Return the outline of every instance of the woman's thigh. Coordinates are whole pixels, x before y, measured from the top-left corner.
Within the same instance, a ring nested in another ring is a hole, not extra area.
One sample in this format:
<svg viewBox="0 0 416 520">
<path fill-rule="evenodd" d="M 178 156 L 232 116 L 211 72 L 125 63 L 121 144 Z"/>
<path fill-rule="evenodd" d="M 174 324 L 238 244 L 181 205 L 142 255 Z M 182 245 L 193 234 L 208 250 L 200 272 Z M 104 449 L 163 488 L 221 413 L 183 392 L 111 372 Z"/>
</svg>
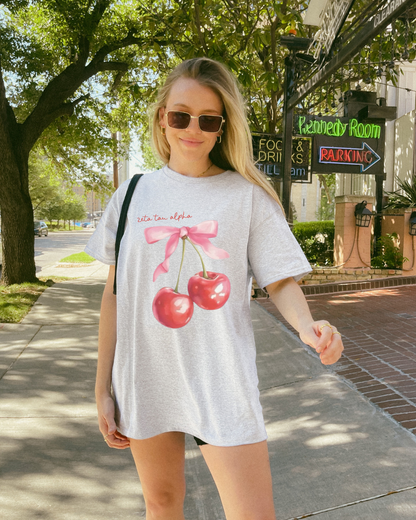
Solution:
<svg viewBox="0 0 416 520">
<path fill-rule="evenodd" d="M 275 520 L 275 514 L 270 466 L 267 444 L 264 440 L 263 442 L 232 447 L 221 447 L 209 445 L 200 446 L 201 451 L 217 486 L 226 515 L 227 520 Z"/>
<path fill-rule="evenodd" d="M 185 457 L 185 435 L 181 432 L 168 432 L 143 440 L 130 439 L 130 448 L 134 459 L 141 483 L 146 504 L 159 505 L 169 507 L 169 503 L 174 503 L 178 504 L 183 503 L 185 495 L 185 475 L 184 471 Z"/>
</svg>

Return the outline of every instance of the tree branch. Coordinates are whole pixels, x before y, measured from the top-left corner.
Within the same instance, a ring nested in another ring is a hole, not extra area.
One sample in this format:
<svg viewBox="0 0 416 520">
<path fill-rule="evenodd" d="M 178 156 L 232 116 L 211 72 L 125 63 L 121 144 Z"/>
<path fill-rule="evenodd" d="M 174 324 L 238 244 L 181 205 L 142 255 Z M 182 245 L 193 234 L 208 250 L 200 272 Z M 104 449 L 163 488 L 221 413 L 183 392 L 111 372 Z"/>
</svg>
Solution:
<svg viewBox="0 0 416 520">
<path fill-rule="evenodd" d="M 97 70 L 98 72 L 115 70 L 113 71 L 127 72 L 129 66 L 127 63 L 121 62 L 110 61 L 108 62 L 103 62 L 97 65 Z"/>
<path fill-rule="evenodd" d="M 51 123 L 56 119 L 65 115 L 72 115 L 76 106 L 83 101 L 90 98 L 90 94 L 86 94 L 69 103 L 64 103 L 59 107 L 55 111 L 45 115 L 45 119 L 49 121 L 47 127 Z"/>
<path fill-rule="evenodd" d="M 84 20 L 84 29 L 86 34 L 94 34 L 99 24 L 104 13 L 110 4 L 112 0 L 98 0 L 94 7 L 92 13 L 87 13 Z"/>
<path fill-rule="evenodd" d="M 86 65 L 89 55 L 90 43 L 85 33 L 80 39 L 79 45 L 80 49 L 79 57 L 76 62 L 72 63 L 57 76 L 51 80 L 44 90 L 36 106 L 21 126 L 22 130 L 22 143 L 24 148 L 29 151 L 47 126 L 57 117 L 67 112 L 74 103 L 64 103 L 67 99 L 71 98 L 81 85 L 90 78 L 99 72 L 111 70 L 116 70 L 124 73 L 129 69 L 126 63 L 112 61 L 103 62 L 107 55 L 113 51 L 133 45 L 149 44 L 149 39 L 135 38 L 136 29 L 131 29 L 125 38 L 106 44 L 97 51 L 90 62 Z M 98 0 L 91 15 L 92 27 L 96 27 L 109 3 L 109 0 Z M 160 45 L 169 43 L 164 40 L 157 40 Z M 154 37 L 163 37 L 163 33 L 156 33 Z"/>
<path fill-rule="evenodd" d="M 32 130 L 33 120 L 29 126 L 26 126 L 26 122 L 22 125 L 25 131 L 23 135 L 23 142 L 22 144 L 25 150 L 29 153 L 35 143 L 45 129 L 56 119 L 65 115 L 72 115 L 76 106 L 83 101 L 90 98 L 90 94 L 86 94 L 71 102 L 62 103 L 62 104 L 51 111 L 43 113 L 43 117 L 37 119 L 38 126 L 38 130 Z"/>
<path fill-rule="evenodd" d="M 256 19 L 253 23 L 249 32 L 245 38 L 242 41 L 238 50 L 234 53 L 231 55 L 234 57 L 240 53 L 240 52 L 244 51 L 248 43 L 251 39 L 251 37 L 254 31 L 257 27 L 260 17 L 259 9 L 257 7 L 257 14 Z"/>
<path fill-rule="evenodd" d="M 117 89 L 120 84 L 121 80 L 126 73 L 128 69 L 128 66 L 126 66 L 124 70 L 122 69 L 120 69 L 115 78 L 113 84 L 111 88 L 112 93 L 113 92 Z"/>
<path fill-rule="evenodd" d="M 72 103 L 65 103 L 65 100 L 71 97 L 85 81 L 99 72 L 111 70 L 117 70 L 125 73 L 128 69 L 128 64 L 121 62 L 100 62 L 96 61 L 93 66 L 90 64 L 86 67 L 79 63 L 71 64 L 60 74 L 51 81 L 45 89 L 40 98 L 35 108 L 22 125 L 24 147 L 25 145 L 29 151 L 40 136 L 45 128 L 58 116 L 65 106 L 64 115 Z"/>
<path fill-rule="evenodd" d="M 116 50 L 127 47 L 134 44 L 141 45 L 150 41 L 140 38 L 136 38 L 134 35 L 136 31 L 135 29 L 131 29 L 128 34 L 124 39 L 107 44 L 102 47 L 97 51 L 87 67 L 87 69 L 95 69 L 98 63 L 102 62 L 108 54 Z"/>
<path fill-rule="evenodd" d="M 200 13 L 199 8 L 199 0 L 194 0 L 195 25 L 196 25 L 197 32 L 200 43 L 205 53 L 208 53 L 208 51 L 205 40 L 205 36 L 204 34 L 201 30 Z"/>
</svg>

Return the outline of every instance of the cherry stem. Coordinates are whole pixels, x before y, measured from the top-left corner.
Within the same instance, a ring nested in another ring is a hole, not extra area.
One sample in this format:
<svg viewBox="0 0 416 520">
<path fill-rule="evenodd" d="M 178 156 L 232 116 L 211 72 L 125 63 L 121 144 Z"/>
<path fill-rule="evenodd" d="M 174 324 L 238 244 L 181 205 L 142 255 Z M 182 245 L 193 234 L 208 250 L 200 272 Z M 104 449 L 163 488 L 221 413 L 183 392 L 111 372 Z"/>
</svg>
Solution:
<svg viewBox="0 0 416 520">
<path fill-rule="evenodd" d="M 194 248 L 198 254 L 200 258 L 202 264 L 203 272 L 203 276 L 205 279 L 209 279 L 209 278 L 206 271 L 204 263 L 202 257 L 200 253 L 193 243 L 189 238 L 190 237 L 186 236 L 185 239 L 189 241 Z"/>
<path fill-rule="evenodd" d="M 182 258 L 179 271 L 178 276 L 176 287 L 175 286 L 174 292 L 178 293 L 178 289 L 180 276 L 181 271 L 184 259 L 185 250 L 186 244 L 184 238 L 183 240 L 182 257 Z"/>
</svg>

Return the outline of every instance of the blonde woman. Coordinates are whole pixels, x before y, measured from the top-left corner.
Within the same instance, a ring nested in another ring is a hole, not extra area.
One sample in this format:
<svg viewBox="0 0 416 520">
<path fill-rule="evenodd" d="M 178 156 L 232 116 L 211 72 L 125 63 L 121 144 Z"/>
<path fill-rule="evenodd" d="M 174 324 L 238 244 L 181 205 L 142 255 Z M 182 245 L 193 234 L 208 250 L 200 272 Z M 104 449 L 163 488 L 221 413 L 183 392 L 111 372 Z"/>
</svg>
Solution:
<svg viewBox="0 0 416 520">
<path fill-rule="evenodd" d="M 120 210 L 129 180 L 116 191 L 86 249 L 88 253 L 111 266 L 102 301 L 96 391 L 100 430 L 109 447 L 120 449 L 130 447 L 141 481 L 148 520 L 183 520 L 185 433 L 194 436 L 218 488 L 227 520 L 275 520 L 275 513 L 265 427 L 259 397 L 254 341 L 249 308 L 251 281 L 253 274 L 259 285 L 266 288 L 277 307 L 299 333 L 302 340 L 319 352 L 322 363 L 331 364 L 338 360 L 343 349 L 340 333 L 327 322 L 313 320 L 302 292 L 296 282 L 311 269 L 286 223 L 277 195 L 253 163 L 250 134 L 245 115 L 243 100 L 234 76 L 221 64 L 205 57 L 184 61 L 174 69 L 160 90 L 153 117 L 153 145 L 166 165 L 160 170 L 143 176 L 136 187 L 130 206 L 117 269 L 117 297 L 113 293 L 115 253 L 114 245 Z"/>
</svg>

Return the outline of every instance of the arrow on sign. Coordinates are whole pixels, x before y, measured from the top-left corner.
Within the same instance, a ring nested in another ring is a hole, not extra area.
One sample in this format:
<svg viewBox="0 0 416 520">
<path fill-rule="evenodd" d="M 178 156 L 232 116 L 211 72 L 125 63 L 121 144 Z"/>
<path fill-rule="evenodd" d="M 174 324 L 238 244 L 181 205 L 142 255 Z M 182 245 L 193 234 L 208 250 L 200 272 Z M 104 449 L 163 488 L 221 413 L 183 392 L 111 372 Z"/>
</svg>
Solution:
<svg viewBox="0 0 416 520">
<path fill-rule="evenodd" d="M 338 147 L 329 147 L 321 146 L 319 149 L 319 163 L 334 164 L 349 165 L 348 164 L 360 166 L 360 172 L 364 172 L 379 161 L 382 158 L 366 143 L 362 143 L 362 148 Z"/>
</svg>

